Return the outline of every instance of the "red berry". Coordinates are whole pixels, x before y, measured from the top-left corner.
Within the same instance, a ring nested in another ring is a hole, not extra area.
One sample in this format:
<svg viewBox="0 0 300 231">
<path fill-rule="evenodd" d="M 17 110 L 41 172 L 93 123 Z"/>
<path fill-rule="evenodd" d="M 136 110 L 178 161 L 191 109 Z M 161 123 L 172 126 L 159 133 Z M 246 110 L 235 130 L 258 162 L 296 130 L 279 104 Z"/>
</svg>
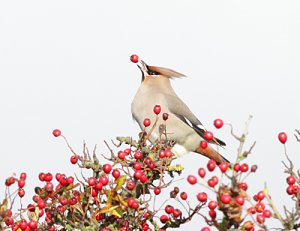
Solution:
<svg viewBox="0 0 300 231">
<path fill-rule="evenodd" d="M 120 171 L 118 169 L 114 169 L 112 173 L 112 176 L 116 179 L 120 177 Z"/>
<path fill-rule="evenodd" d="M 187 178 L 187 181 L 191 184 L 193 185 L 197 183 L 197 178 L 195 176 L 191 175 L 190 174 Z"/>
<path fill-rule="evenodd" d="M 56 173 L 55 176 L 56 180 L 59 181 L 60 181 L 60 179 L 62 176 L 62 174 L 60 173 Z"/>
<path fill-rule="evenodd" d="M 294 187 L 293 186 L 295 185 L 289 185 L 286 190 L 287 194 L 289 195 L 293 195 L 294 193 Z"/>
<path fill-rule="evenodd" d="M 248 164 L 245 163 L 240 166 L 240 171 L 242 172 L 246 172 L 250 169 L 249 168 Z"/>
<path fill-rule="evenodd" d="M 124 151 L 125 155 L 129 155 L 131 153 L 131 149 L 130 148 L 126 148 Z"/>
<path fill-rule="evenodd" d="M 135 54 L 131 55 L 130 58 L 131 62 L 136 63 L 139 61 L 139 57 Z"/>
<path fill-rule="evenodd" d="M 198 175 L 202 178 L 204 178 L 206 174 L 206 170 L 203 168 L 199 168 L 198 171 Z"/>
<path fill-rule="evenodd" d="M 240 164 L 239 163 L 235 163 L 233 168 L 235 172 L 236 170 L 236 172 L 240 171 Z"/>
<path fill-rule="evenodd" d="M 126 152 L 120 151 L 118 153 L 118 158 L 122 160 L 125 159 L 126 154 L 124 153 Z"/>
<path fill-rule="evenodd" d="M 238 195 L 235 199 L 236 203 L 240 204 L 238 205 L 243 205 L 245 201 L 244 197 L 240 195 Z"/>
<path fill-rule="evenodd" d="M 101 191 L 103 187 L 103 185 L 100 181 L 96 183 L 95 186 L 94 186 L 97 191 Z"/>
<path fill-rule="evenodd" d="M 212 182 L 213 180 L 216 186 L 218 183 L 218 177 L 217 176 L 214 176 L 211 178 Z"/>
<path fill-rule="evenodd" d="M 208 207 L 210 210 L 214 210 L 217 206 L 217 202 L 215 201 L 211 201 L 208 203 Z"/>
<path fill-rule="evenodd" d="M 134 154 L 134 158 L 137 159 L 141 159 L 143 157 L 143 153 L 140 151 L 136 151 Z"/>
<path fill-rule="evenodd" d="M 174 207 L 170 205 L 168 205 L 165 207 L 165 211 L 168 215 L 169 214 L 173 213 L 174 209 Z"/>
<path fill-rule="evenodd" d="M 24 197 L 25 194 L 25 190 L 21 188 L 18 190 L 18 194 L 20 198 Z"/>
<path fill-rule="evenodd" d="M 168 118 L 169 114 L 167 113 L 163 113 L 163 119 L 165 122 Z"/>
<path fill-rule="evenodd" d="M 216 211 L 214 210 L 210 210 L 209 212 L 209 216 L 213 219 L 217 218 L 216 217 Z"/>
<path fill-rule="evenodd" d="M 133 164 L 133 168 L 136 170 L 140 170 L 142 167 L 141 163 L 139 162 L 134 162 Z"/>
<path fill-rule="evenodd" d="M 202 149 L 206 149 L 208 146 L 208 142 L 204 140 L 200 142 L 200 146 Z"/>
<path fill-rule="evenodd" d="M 259 223 L 264 223 L 265 221 L 265 217 L 263 215 L 259 214 L 256 216 L 256 221 Z"/>
<path fill-rule="evenodd" d="M 76 198 L 75 197 L 71 197 L 73 198 L 70 198 L 69 203 L 70 205 L 74 205 L 78 202 Z"/>
<path fill-rule="evenodd" d="M 239 184 L 239 188 L 244 190 L 245 192 L 248 188 L 248 187 L 247 183 L 243 182 L 240 182 Z"/>
<path fill-rule="evenodd" d="M 204 227 L 200 230 L 203 231 L 210 231 L 210 228 L 208 227 Z"/>
<path fill-rule="evenodd" d="M 161 158 L 165 158 L 166 157 L 165 152 L 164 150 L 160 150 L 159 153 L 159 157 Z"/>
<path fill-rule="evenodd" d="M 138 180 L 140 179 L 143 174 L 141 170 L 136 170 L 134 173 L 134 178 Z"/>
<path fill-rule="evenodd" d="M 161 106 L 159 105 L 155 105 L 153 109 L 154 113 L 157 115 L 161 112 Z"/>
<path fill-rule="evenodd" d="M 297 185 L 293 185 L 293 187 L 294 195 L 295 195 L 299 194 L 300 190 L 299 186 Z"/>
<path fill-rule="evenodd" d="M 172 153 L 171 150 L 167 149 L 165 151 L 165 155 L 167 158 L 171 158 L 172 157 Z"/>
<path fill-rule="evenodd" d="M 250 171 L 252 172 L 256 172 L 256 171 L 258 167 L 257 165 L 252 165 Z"/>
<path fill-rule="evenodd" d="M 64 175 L 60 178 L 59 183 L 63 186 L 69 185 L 68 184 L 68 183 L 67 179 L 65 175 Z"/>
<path fill-rule="evenodd" d="M 272 214 L 270 210 L 267 209 L 263 211 L 263 216 L 266 218 L 270 218 Z"/>
<path fill-rule="evenodd" d="M 91 193 L 92 197 L 96 197 L 98 195 L 98 191 L 96 189 L 92 188 L 91 191 Z"/>
<path fill-rule="evenodd" d="M 174 209 L 173 214 L 174 218 L 176 218 L 180 216 L 181 216 L 182 212 L 178 209 Z"/>
<path fill-rule="evenodd" d="M 45 174 L 43 173 L 39 173 L 39 177 L 38 175 L 40 181 L 44 181 L 45 179 Z"/>
<path fill-rule="evenodd" d="M 103 168 L 104 173 L 109 174 L 111 172 L 112 168 L 111 164 L 105 164 L 104 163 Z"/>
<path fill-rule="evenodd" d="M 27 225 L 28 226 L 26 221 L 24 220 L 22 220 L 19 224 L 20 229 L 23 231 L 24 231 L 27 229 Z"/>
<path fill-rule="evenodd" d="M 207 164 L 207 168 L 209 171 L 213 171 L 214 170 L 216 166 L 216 162 L 214 160 L 210 159 Z"/>
<path fill-rule="evenodd" d="M 293 185 L 296 181 L 296 178 L 295 177 L 291 175 L 292 176 L 287 177 L 287 182 L 289 185 Z"/>
<path fill-rule="evenodd" d="M 225 193 L 221 196 L 221 201 L 225 204 L 229 204 L 231 200 L 231 196 L 229 194 Z"/>
<path fill-rule="evenodd" d="M 48 193 L 53 191 L 54 187 L 52 183 L 51 182 L 47 182 L 44 188 L 45 188 L 45 189 Z"/>
<path fill-rule="evenodd" d="M 208 197 L 207 198 L 207 194 L 204 192 L 199 193 L 197 195 L 197 199 L 201 202 L 206 202 Z"/>
<path fill-rule="evenodd" d="M 162 223 L 166 223 L 168 220 L 169 219 L 167 215 L 161 215 L 160 220 Z"/>
<path fill-rule="evenodd" d="M 48 182 L 52 181 L 53 177 L 51 173 L 49 173 L 45 174 L 45 176 L 44 181 Z"/>
<path fill-rule="evenodd" d="M 265 207 L 265 204 L 262 202 L 260 202 L 255 205 L 256 212 L 260 213 L 264 211 Z"/>
<path fill-rule="evenodd" d="M 248 213 L 253 214 L 257 213 L 256 212 L 256 211 L 255 207 L 251 207 L 247 209 Z"/>
<path fill-rule="evenodd" d="M 257 194 L 257 199 L 260 201 L 264 199 L 265 197 L 265 195 L 263 191 L 259 191 Z"/>
<path fill-rule="evenodd" d="M 142 174 L 139 180 L 140 180 L 141 183 L 143 183 L 147 182 L 148 179 L 146 175 L 144 174 Z"/>
<path fill-rule="evenodd" d="M 132 180 L 128 180 L 127 185 L 126 183 L 126 188 L 129 190 L 133 190 L 135 186 L 135 182 Z"/>
<path fill-rule="evenodd" d="M 58 129 L 54 129 L 56 130 L 53 130 L 52 134 L 56 137 L 57 137 L 61 135 L 61 131 Z"/>
<path fill-rule="evenodd" d="M 9 218 L 5 220 L 5 224 L 8 226 L 12 226 L 14 223 L 14 219 L 13 218 Z"/>
<path fill-rule="evenodd" d="M 72 155 L 70 158 L 70 162 L 73 164 L 76 164 L 77 163 L 79 158 L 78 155 L 74 155 L 76 154 Z"/>
<path fill-rule="evenodd" d="M 214 137 L 212 132 L 208 131 L 207 130 L 204 134 L 204 138 L 209 141 L 213 139 Z"/>
<path fill-rule="evenodd" d="M 127 200 L 127 204 L 130 208 L 132 206 L 133 202 L 135 202 L 134 198 L 128 198 Z"/>
<path fill-rule="evenodd" d="M 285 132 L 282 132 L 278 134 L 278 138 L 281 143 L 285 144 L 287 140 L 287 136 Z"/>
<path fill-rule="evenodd" d="M 224 162 L 223 162 L 221 163 L 220 163 L 219 167 L 222 173 L 225 173 L 227 171 L 228 167 L 228 163 Z"/>
<path fill-rule="evenodd" d="M 131 207 L 136 210 L 137 209 L 139 208 L 139 203 L 135 201 L 133 202 Z"/>
<path fill-rule="evenodd" d="M 23 188 L 25 185 L 25 180 L 24 179 L 20 179 L 19 181 L 18 179 L 18 186 L 19 188 Z"/>
<path fill-rule="evenodd" d="M 220 119 L 215 119 L 214 122 L 214 126 L 218 129 L 222 128 L 224 124 L 222 120 Z"/>
<path fill-rule="evenodd" d="M 20 179 L 26 180 L 27 174 L 25 173 L 21 173 L 20 175 Z"/>
<path fill-rule="evenodd" d="M 216 181 L 211 178 L 212 179 L 207 180 L 209 181 L 207 182 L 210 187 L 215 187 L 217 183 L 216 182 Z"/>
<path fill-rule="evenodd" d="M 16 179 L 13 177 L 8 177 L 10 178 L 6 179 L 5 184 L 7 186 L 9 186 L 15 183 Z"/>
<path fill-rule="evenodd" d="M 34 212 L 35 210 L 35 206 L 32 204 L 28 204 L 27 209 L 29 212 Z"/>
<path fill-rule="evenodd" d="M 155 187 L 154 189 L 154 193 L 157 195 L 159 195 L 161 193 L 161 189 L 159 187 Z"/>
<path fill-rule="evenodd" d="M 150 126 L 151 122 L 150 119 L 146 118 L 146 120 L 145 118 L 143 123 L 145 127 L 146 127 Z"/>
<path fill-rule="evenodd" d="M 42 199 L 41 198 L 38 202 L 38 205 L 39 209 L 44 209 L 46 206 L 46 202 Z"/>
<path fill-rule="evenodd" d="M 97 221 L 101 220 L 103 217 L 101 213 L 97 214 L 95 218 L 96 218 Z"/>
<path fill-rule="evenodd" d="M 99 181 L 101 182 L 103 186 L 107 185 L 108 181 L 109 181 L 107 176 L 103 176 L 101 177 L 100 177 Z"/>
<path fill-rule="evenodd" d="M 94 186 L 95 185 L 97 180 L 95 179 L 97 178 L 91 177 L 89 179 L 88 177 L 88 182 L 89 186 Z"/>
<path fill-rule="evenodd" d="M 180 196 L 182 200 L 186 200 L 187 198 L 187 193 L 185 192 L 181 192 Z"/>
</svg>

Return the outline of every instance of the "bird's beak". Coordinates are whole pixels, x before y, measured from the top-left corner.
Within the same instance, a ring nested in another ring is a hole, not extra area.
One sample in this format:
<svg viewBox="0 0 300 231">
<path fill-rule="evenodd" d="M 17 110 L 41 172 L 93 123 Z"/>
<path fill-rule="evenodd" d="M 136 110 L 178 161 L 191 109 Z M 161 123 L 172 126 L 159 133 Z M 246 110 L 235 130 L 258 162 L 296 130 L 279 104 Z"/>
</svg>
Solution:
<svg viewBox="0 0 300 231">
<path fill-rule="evenodd" d="M 147 65 L 143 60 L 139 60 L 138 64 L 137 65 L 142 72 L 142 73 L 147 74 L 148 73 L 148 69 Z"/>
</svg>

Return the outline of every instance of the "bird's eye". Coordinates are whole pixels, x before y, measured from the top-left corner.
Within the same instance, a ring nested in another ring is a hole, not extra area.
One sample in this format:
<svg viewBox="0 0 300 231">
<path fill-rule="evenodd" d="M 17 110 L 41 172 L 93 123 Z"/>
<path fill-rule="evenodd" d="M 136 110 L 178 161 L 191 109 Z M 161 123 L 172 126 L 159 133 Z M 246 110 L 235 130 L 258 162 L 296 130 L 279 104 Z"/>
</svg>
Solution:
<svg viewBox="0 0 300 231">
<path fill-rule="evenodd" d="M 149 70 L 148 69 L 148 74 L 151 75 L 159 75 L 159 73 L 155 71 Z"/>
</svg>

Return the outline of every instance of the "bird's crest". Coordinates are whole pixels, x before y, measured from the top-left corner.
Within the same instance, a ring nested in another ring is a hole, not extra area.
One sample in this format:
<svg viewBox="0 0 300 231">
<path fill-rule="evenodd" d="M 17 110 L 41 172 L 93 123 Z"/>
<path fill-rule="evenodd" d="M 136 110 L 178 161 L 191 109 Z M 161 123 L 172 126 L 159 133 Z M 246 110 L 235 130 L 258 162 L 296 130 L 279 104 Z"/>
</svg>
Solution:
<svg viewBox="0 0 300 231">
<path fill-rule="evenodd" d="M 185 75 L 171 69 L 166 68 L 162 67 L 151 66 L 147 66 L 148 72 L 150 71 L 151 73 L 151 70 L 154 74 L 156 73 L 164 76 L 170 78 L 177 78 L 186 77 Z"/>
</svg>

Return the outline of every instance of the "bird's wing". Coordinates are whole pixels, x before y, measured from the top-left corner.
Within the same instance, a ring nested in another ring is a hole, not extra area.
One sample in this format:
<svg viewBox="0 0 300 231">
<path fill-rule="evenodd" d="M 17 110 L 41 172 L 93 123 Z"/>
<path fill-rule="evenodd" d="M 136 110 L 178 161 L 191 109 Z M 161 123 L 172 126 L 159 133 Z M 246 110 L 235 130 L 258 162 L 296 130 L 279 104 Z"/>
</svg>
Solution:
<svg viewBox="0 0 300 231">
<path fill-rule="evenodd" d="M 191 111 L 188 107 L 178 96 L 174 95 L 165 95 L 165 98 L 169 109 L 171 113 L 175 114 L 179 119 L 188 125 L 196 131 L 202 138 L 204 137 L 204 133 L 207 131 L 203 125 L 199 120 Z M 226 144 L 222 141 L 217 138 L 212 139 L 214 140 L 208 142 L 217 144 L 221 146 L 225 146 Z"/>
</svg>

